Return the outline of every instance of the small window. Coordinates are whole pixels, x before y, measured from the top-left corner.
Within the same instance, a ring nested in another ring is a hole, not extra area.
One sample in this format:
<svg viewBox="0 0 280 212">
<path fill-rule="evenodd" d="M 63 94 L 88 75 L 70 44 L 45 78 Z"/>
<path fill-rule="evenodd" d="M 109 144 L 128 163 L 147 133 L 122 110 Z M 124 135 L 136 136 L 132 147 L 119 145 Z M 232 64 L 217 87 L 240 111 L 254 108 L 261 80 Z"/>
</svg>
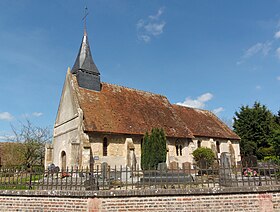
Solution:
<svg viewBox="0 0 280 212">
<path fill-rule="evenodd" d="M 218 141 L 216 141 L 216 145 L 217 153 L 220 153 L 220 142 Z"/>
<path fill-rule="evenodd" d="M 183 150 L 182 145 L 179 146 L 180 152 L 180 156 L 182 156 L 182 148 Z"/>
<path fill-rule="evenodd" d="M 199 149 L 201 146 L 201 141 L 199 139 L 197 143 L 198 147 Z"/>
<path fill-rule="evenodd" d="M 183 149 L 182 145 L 178 145 L 177 143 L 176 148 L 176 155 L 178 156 L 182 156 L 182 149 Z"/>
<path fill-rule="evenodd" d="M 66 170 L 66 153 L 67 152 L 63 151 L 61 153 L 61 168 L 62 170 Z"/>
<path fill-rule="evenodd" d="M 179 156 L 179 147 L 180 146 L 176 145 L 176 155 Z"/>
<path fill-rule="evenodd" d="M 107 156 L 107 152 L 108 144 L 106 136 L 103 140 L 103 156 Z"/>
</svg>

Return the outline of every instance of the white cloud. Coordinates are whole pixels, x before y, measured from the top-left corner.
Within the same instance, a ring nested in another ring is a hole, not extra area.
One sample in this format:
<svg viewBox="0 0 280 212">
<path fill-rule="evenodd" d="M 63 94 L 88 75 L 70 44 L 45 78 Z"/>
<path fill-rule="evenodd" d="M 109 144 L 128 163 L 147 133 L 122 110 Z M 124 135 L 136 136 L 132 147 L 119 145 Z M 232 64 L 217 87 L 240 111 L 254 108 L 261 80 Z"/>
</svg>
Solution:
<svg viewBox="0 0 280 212">
<path fill-rule="evenodd" d="M 252 46 L 246 50 L 243 56 L 244 59 L 249 58 L 259 53 L 260 53 L 265 56 L 268 54 L 271 49 L 271 44 L 273 43 L 269 42 L 264 42 L 266 43 L 258 43 Z"/>
<path fill-rule="evenodd" d="M 145 42 L 146 43 L 150 42 L 151 38 L 150 36 L 146 35 L 142 35 L 138 36 L 139 40 L 141 40 Z"/>
<path fill-rule="evenodd" d="M 237 61 L 236 65 L 240 65 L 244 63 L 246 59 L 248 59 L 258 54 L 260 54 L 264 56 L 267 56 L 269 53 L 271 51 L 273 42 L 269 41 L 265 41 L 267 42 L 260 42 L 255 44 L 246 50 L 239 61 Z"/>
<path fill-rule="evenodd" d="M 156 15 L 151 15 L 150 14 L 149 19 L 155 20 L 158 20 L 161 15 L 162 15 L 164 11 L 164 7 L 161 7 L 158 11 Z"/>
<path fill-rule="evenodd" d="M 223 107 L 219 107 L 217 108 L 212 111 L 214 114 L 219 115 L 219 113 L 223 112 L 224 110 L 224 108 Z"/>
<path fill-rule="evenodd" d="M 280 81 L 280 77 L 279 75 L 276 79 Z"/>
<path fill-rule="evenodd" d="M 15 136 L 13 135 L 3 135 L 5 136 L 0 136 L 0 142 L 12 141 L 15 140 Z"/>
<path fill-rule="evenodd" d="M 10 121 L 14 118 L 13 117 L 9 112 L 3 112 L 1 113 L 0 114 L 0 120 Z"/>
<path fill-rule="evenodd" d="M 39 117 L 43 115 L 43 113 L 41 112 L 33 112 L 32 115 L 36 117 Z"/>
<path fill-rule="evenodd" d="M 205 103 L 209 101 L 213 98 L 213 94 L 209 93 L 204 93 L 206 94 L 203 94 L 195 99 L 191 99 L 190 97 L 187 97 L 184 102 L 179 102 L 175 104 L 177 104 L 182 106 L 186 106 L 196 108 L 203 108 L 205 107 Z"/>
<path fill-rule="evenodd" d="M 279 60 L 280 58 L 280 47 L 276 49 L 276 55 L 278 58 Z"/>
<path fill-rule="evenodd" d="M 255 90 L 261 90 L 263 88 L 259 85 L 258 84 L 255 88 L 257 89 Z"/>
<path fill-rule="evenodd" d="M 198 100 L 201 102 L 206 102 L 212 99 L 213 97 L 214 96 L 210 93 L 206 93 L 198 97 Z"/>
<path fill-rule="evenodd" d="M 163 7 L 159 9 L 155 15 L 151 15 L 146 19 L 141 19 L 136 23 L 138 39 L 145 42 L 146 43 L 150 42 L 153 37 L 156 37 L 163 33 L 164 28 L 166 24 L 165 21 L 161 20 L 160 19 L 164 11 L 164 9 Z"/>
<path fill-rule="evenodd" d="M 34 113 L 29 114 L 31 113 L 27 113 L 20 115 L 23 117 L 21 118 L 27 119 L 33 117 L 31 116 L 35 117 L 39 117 L 43 115 L 43 113 L 41 112 L 32 112 Z"/>
<path fill-rule="evenodd" d="M 280 37 L 280 31 L 279 31 L 275 33 L 274 38 L 279 39 Z"/>
<path fill-rule="evenodd" d="M 163 29 L 165 25 L 165 22 L 160 22 L 162 23 L 149 23 L 146 25 L 144 27 L 147 33 L 153 35 L 153 36 L 157 36 L 163 33 Z"/>
</svg>

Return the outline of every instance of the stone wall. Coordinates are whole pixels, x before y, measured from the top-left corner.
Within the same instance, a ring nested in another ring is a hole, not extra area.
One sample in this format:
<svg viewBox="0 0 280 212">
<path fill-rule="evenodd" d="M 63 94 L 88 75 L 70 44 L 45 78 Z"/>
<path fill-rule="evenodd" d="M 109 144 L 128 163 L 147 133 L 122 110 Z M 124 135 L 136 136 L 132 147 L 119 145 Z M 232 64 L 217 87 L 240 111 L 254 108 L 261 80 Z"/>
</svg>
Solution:
<svg viewBox="0 0 280 212">
<path fill-rule="evenodd" d="M 94 212 L 117 211 L 251 211 L 280 211 L 280 186 L 263 186 L 261 187 L 227 188 L 184 189 L 170 190 L 157 190 L 153 189 L 139 190 L 127 190 L 91 191 L 0 191 L 0 211 L 90 211 Z"/>
</svg>

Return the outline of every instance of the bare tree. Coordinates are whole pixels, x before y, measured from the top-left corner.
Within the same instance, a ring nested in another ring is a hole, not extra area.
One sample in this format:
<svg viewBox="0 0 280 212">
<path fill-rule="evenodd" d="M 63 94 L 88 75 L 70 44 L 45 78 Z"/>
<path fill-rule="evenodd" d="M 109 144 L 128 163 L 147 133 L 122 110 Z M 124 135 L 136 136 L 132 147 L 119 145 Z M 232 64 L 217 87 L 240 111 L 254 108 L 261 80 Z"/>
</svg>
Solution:
<svg viewBox="0 0 280 212">
<path fill-rule="evenodd" d="M 13 132 L 13 136 L 10 136 L 8 139 L 13 142 L 17 142 L 22 144 L 22 147 L 18 150 L 22 153 L 23 157 L 24 164 L 22 165 L 42 165 L 44 164 L 44 160 L 45 148 L 46 143 L 50 142 L 52 136 L 49 127 L 45 127 L 45 128 L 35 126 L 28 120 L 26 120 L 25 123 L 21 122 L 19 128 L 17 128 L 12 125 L 11 127 Z"/>
</svg>

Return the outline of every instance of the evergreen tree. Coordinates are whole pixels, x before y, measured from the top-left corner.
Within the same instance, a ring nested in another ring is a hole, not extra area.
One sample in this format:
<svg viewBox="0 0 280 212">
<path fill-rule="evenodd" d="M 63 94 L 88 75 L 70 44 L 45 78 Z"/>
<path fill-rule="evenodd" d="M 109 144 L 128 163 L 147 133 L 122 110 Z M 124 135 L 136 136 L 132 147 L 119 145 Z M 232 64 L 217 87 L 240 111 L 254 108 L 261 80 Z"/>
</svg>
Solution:
<svg viewBox="0 0 280 212">
<path fill-rule="evenodd" d="M 149 142 L 148 144 L 149 140 L 149 135 L 147 131 L 144 136 L 142 145 L 141 154 L 141 166 L 142 170 L 144 170 L 148 169 L 150 158 L 151 154 L 149 154 L 148 150 Z"/>
<path fill-rule="evenodd" d="M 154 128 L 153 130 L 152 128 L 151 134 L 146 133 L 143 140 L 141 155 L 141 166 L 143 170 L 152 169 L 156 169 L 158 164 L 161 163 L 166 162 L 166 138 L 163 129 Z"/>
<path fill-rule="evenodd" d="M 274 130 L 270 142 L 274 150 L 275 154 L 275 156 L 280 157 L 280 126 L 279 128 Z"/>
<path fill-rule="evenodd" d="M 277 123 L 280 127 L 280 109 L 277 114 L 276 116 L 275 114 L 275 119 L 276 125 Z"/>
<path fill-rule="evenodd" d="M 268 110 L 266 106 L 262 105 L 258 102 L 255 102 L 252 108 L 248 106 L 242 106 L 239 112 L 235 112 L 234 122 L 233 126 L 234 130 L 241 138 L 241 144 L 240 142 L 241 150 L 241 155 L 249 155 L 256 154 L 259 159 L 261 159 L 266 156 L 273 154 L 273 150 L 269 141 L 275 128 L 275 120 L 273 114 Z"/>
</svg>

